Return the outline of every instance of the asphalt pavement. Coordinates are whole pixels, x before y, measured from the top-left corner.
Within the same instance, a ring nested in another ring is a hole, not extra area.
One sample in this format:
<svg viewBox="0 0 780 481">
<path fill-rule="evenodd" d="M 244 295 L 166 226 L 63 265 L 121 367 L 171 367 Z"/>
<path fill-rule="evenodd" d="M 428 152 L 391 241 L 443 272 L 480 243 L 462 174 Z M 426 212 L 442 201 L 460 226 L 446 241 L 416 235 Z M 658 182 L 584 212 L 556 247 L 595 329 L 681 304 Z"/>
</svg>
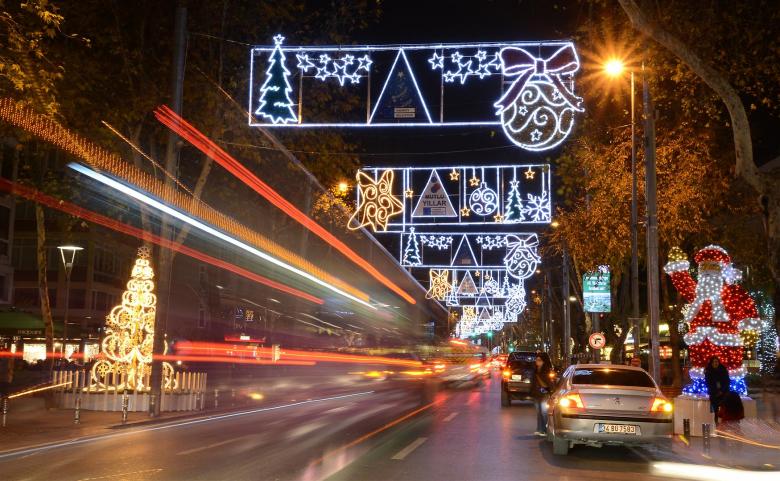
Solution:
<svg viewBox="0 0 780 481">
<path fill-rule="evenodd" d="M 668 479 L 654 476 L 655 462 L 664 461 L 690 465 L 698 455 L 691 449 L 690 456 L 680 455 L 671 445 L 656 450 L 576 447 L 568 457 L 553 456 L 549 443 L 531 434 L 535 426 L 535 415 L 531 403 L 515 403 L 511 408 L 500 408 L 499 382 L 495 378 L 484 385 L 438 392 L 431 400 L 424 399 L 416 388 L 392 386 L 382 382 L 366 382 L 348 393 L 261 404 L 250 409 L 192 419 L 121 429 L 103 434 L 0 454 L 0 479 L 7 480 L 296 480 L 366 481 L 371 480 L 509 480 Z"/>
</svg>

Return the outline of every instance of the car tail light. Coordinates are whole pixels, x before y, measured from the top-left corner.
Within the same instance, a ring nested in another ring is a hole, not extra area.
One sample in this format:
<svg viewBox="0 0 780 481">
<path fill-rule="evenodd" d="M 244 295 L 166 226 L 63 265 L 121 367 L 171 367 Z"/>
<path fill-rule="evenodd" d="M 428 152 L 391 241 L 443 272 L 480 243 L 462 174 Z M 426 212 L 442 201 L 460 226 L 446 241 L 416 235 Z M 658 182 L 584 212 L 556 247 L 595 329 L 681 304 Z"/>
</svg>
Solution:
<svg viewBox="0 0 780 481">
<path fill-rule="evenodd" d="M 584 405 L 579 394 L 575 393 L 571 393 L 566 395 L 559 399 L 558 403 L 560 407 L 567 408 L 584 408 Z"/>
<path fill-rule="evenodd" d="M 508 379 L 510 377 L 511 373 L 511 371 L 507 369 L 508 370 L 504 370 L 502 373 L 503 378 Z"/>
<path fill-rule="evenodd" d="M 664 398 L 655 398 L 651 408 L 651 412 L 663 412 L 670 413 L 673 409 L 673 405 Z"/>
</svg>

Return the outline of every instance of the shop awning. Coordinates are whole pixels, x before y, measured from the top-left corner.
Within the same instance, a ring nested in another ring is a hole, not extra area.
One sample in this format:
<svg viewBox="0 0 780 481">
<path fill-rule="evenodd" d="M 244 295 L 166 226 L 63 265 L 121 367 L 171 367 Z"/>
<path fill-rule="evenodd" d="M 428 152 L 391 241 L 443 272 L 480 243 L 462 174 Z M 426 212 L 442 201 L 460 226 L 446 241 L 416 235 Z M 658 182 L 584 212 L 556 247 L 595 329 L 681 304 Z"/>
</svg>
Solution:
<svg viewBox="0 0 780 481">
<path fill-rule="evenodd" d="M 23 338 L 41 338 L 45 336 L 45 327 L 44 322 L 39 316 L 29 313 L 21 311 L 0 311 L 0 335 L 5 336 L 15 336 Z M 55 337 L 61 336 L 62 330 L 62 321 L 54 321 L 54 331 Z"/>
</svg>

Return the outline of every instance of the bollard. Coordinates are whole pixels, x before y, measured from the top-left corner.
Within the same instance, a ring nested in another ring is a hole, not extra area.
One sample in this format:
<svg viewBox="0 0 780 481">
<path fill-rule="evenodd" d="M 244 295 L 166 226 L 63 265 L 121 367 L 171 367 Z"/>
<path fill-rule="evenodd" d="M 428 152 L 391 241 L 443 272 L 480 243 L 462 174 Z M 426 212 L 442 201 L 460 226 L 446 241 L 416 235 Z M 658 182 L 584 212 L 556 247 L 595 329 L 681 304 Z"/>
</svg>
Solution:
<svg viewBox="0 0 780 481">
<path fill-rule="evenodd" d="M 2 401 L 2 427 L 6 427 L 6 421 L 8 409 L 8 398 L 4 397 Z"/>
<path fill-rule="evenodd" d="M 231 389 L 231 406 L 235 406 L 235 389 Z"/>
<path fill-rule="evenodd" d="M 710 431 L 711 425 L 708 423 L 702 423 L 703 448 L 705 454 L 709 455 L 710 451 L 710 435 L 711 435 Z"/>
<path fill-rule="evenodd" d="M 148 396 L 149 396 L 149 414 L 150 418 L 155 416 L 156 396 L 152 393 L 150 392 Z"/>
<path fill-rule="evenodd" d="M 77 396 L 75 400 L 74 422 L 76 425 L 80 424 L 80 413 L 81 397 Z"/>
<path fill-rule="evenodd" d="M 122 398 L 122 424 L 126 424 L 128 418 L 129 398 L 128 393 L 127 395 L 127 391 L 125 388 Z"/>
<path fill-rule="evenodd" d="M 690 419 L 684 417 L 683 422 L 683 426 L 684 436 L 686 440 L 690 440 Z"/>
<path fill-rule="evenodd" d="M 197 391 L 195 393 L 195 410 L 200 410 L 200 393 L 201 392 Z"/>
<path fill-rule="evenodd" d="M 218 389 L 215 389 L 214 392 L 214 408 L 216 409 L 218 406 L 218 399 L 219 393 Z"/>
</svg>

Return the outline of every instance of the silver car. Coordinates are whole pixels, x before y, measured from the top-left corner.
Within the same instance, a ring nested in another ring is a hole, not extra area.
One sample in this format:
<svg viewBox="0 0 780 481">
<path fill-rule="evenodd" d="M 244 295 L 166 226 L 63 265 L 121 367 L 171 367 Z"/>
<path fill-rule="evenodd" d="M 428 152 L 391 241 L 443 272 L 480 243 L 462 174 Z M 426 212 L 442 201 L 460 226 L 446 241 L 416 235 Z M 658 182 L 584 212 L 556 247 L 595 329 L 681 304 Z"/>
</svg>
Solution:
<svg viewBox="0 0 780 481">
<path fill-rule="evenodd" d="M 566 455 L 571 447 L 578 444 L 600 447 L 604 445 L 635 445 L 650 444 L 671 437 L 673 429 L 672 404 L 661 392 L 647 372 L 638 367 L 604 364 L 579 364 L 570 367 L 565 371 L 551 395 L 548 406 L 548 440 L 552 441 L 554 455 Z"/>
</svg>

